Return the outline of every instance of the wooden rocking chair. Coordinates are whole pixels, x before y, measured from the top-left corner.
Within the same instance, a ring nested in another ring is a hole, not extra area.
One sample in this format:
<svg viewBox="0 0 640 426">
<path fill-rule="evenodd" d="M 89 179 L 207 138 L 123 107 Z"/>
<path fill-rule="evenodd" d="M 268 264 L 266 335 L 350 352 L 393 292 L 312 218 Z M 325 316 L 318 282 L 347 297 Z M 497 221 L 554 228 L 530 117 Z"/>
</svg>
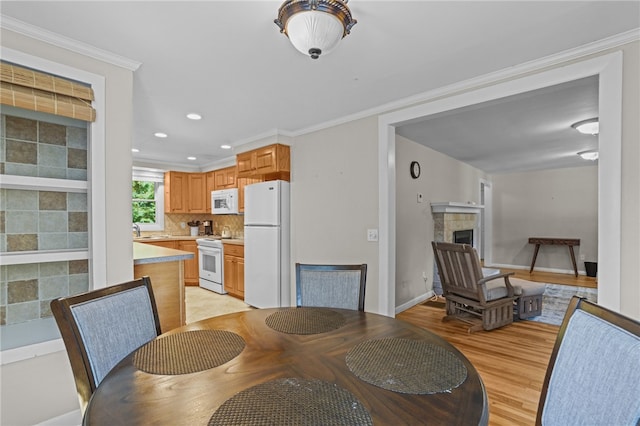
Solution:
<svg viewBox="0 0 640 426">
<path fill-rule="evenodd" d="M 514 296 L 514 290 L 509 281 L 508 276 L 514 273 L 508 273 L 498 274 L 484 277 L 479 259 L 476 250 L 469 245 L 438 242 L 432 242 L 437 267 L 443 290 L 443 295 L 446 299 L 446 315 L 442 320 L 458 319 L 470 324 L 469 333 L 480 329 L 491 330 L 509 324 L 513 322 Z"/>
</svg>

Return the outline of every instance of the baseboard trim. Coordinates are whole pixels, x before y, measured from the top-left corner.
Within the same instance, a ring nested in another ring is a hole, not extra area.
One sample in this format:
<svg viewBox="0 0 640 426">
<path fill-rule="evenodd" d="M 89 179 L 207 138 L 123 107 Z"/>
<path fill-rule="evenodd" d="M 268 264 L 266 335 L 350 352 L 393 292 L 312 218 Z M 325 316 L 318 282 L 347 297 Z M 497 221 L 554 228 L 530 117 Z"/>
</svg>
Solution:
<svg viewBox="0 0 640 426">
<path fill-rule="evenodd" d="M 75 425 L 80 426 L 82 423 L 82 412 L 78 409 L 50 419 L 49 419 L 37 424 L 36 426 L 66 426 Z"/>
<path fill-rule="evenodd" d="M 433 290 L 429 291 L 395 308 L 395 315 L 406 310 L 429 299 L 430 298 L 436 296 Z"/>
</svg>

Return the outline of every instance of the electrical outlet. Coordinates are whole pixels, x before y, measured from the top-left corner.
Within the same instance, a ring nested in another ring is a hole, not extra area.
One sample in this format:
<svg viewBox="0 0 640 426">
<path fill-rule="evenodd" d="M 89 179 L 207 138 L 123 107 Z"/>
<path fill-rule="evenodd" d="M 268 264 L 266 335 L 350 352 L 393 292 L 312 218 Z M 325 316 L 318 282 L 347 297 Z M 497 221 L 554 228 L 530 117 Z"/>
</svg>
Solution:
<svg viewBox="0 0 640 426">
<path fill-rule="evenodd" d="M 378 241 L 378 229 L 367 229 L 367 240 L 370 241 Z"/>
<path fill-rule="evenodd" d="M 422 274 L 423 279 L 425 282 L 426 283 L 428 279 L 427 275 L 425 271 L 423 271 Z"/>
<path fill-rule="evenodd" d="M 580 254 L 580 260 L 583 261 L 585 260 L 585 256 L 584 254 Z"/>
<path fill-rule="evenodd" d="M 186 223 L 184 222 L 180 222 L 180 225 L 181 229 L 186 229 Z"/>
</svg>

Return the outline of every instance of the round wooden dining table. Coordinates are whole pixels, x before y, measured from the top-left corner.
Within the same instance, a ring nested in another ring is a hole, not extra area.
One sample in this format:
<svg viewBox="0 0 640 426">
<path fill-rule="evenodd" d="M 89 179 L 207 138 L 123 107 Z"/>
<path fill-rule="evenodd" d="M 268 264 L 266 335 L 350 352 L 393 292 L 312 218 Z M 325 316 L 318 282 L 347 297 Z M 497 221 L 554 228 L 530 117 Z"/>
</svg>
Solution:
<svg viewBox="0 0 640 426">
<path fill-rule="evenodd" d="M 242 421 L 253 410 L 259 410 L 263 403 L 269 404 L 267 413 L 275 415 L 286 403 L 276 402 L 293 396 L 292 385 L 319 392 L 329 389 L 330 397 L 309 393 L 313 409 L 295 408 L 320 416 L 333 414 L 333 399 L 346 397 L 350 408 L 359 410 L 368 421 L 352 420 L 349 424 L 398 425 L 486 425 L 488 421 L 487 395 L 479 374 L 466 357 L 450 344 L 435 334 L 400 320 L 366 312 L 327 308 L 275 308 L 246 311 L 209 318 L 167 332 L 127 356 L 101 382 L 89 401 L 83 420 L 85 425 L 128 425 L 295 424 L 299 421 Z M 316 420 L 317 424 L 337 424 L 329 420 Z M 224 416 L 237 416 L 226 422 L 218 421 Z M 410 374 L 395 372 L 408 369 Z"/>
</svg>

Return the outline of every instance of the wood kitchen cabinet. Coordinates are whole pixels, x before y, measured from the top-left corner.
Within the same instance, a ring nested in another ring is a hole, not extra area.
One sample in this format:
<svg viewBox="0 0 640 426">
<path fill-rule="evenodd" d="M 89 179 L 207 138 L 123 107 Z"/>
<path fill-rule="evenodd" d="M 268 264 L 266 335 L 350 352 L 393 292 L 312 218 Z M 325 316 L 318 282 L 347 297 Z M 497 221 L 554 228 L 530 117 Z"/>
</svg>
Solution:
<svg viewBox="0 0 640 426">
<path fill-rule="evenodd" d="M 187 286 L 199 286 L 199 261 L 197 244 L 195 240 L 179 240 L 177 249 L 190 252 L 194 254 L 194 259 L 188 259 L 184 261 L 184 284 Z"/>
<path fill-rule="evenodd" d="M 224 287 L 228 294 L 244 300 L 244 245 L 228 244 L 223 244 L 224 260 Z"/>
<path fill-rule="evenodd" d="M 244 212 L 245 208 L 244 204 L 245 204 L 244 190 L 245 186 L 255 183 L 263 182 L 262 178 L 249 178 L 243 177 L 245 178 L 237 178 L 238 192 L 238 208 L 239 212 Z"/>
<path fill-rule="evenodd" d="M 237 171 L 236 166 L 232 166 L 214 171 L 214 180 L 215 184 L 214 189 L 217 190 L 228 189 L 237 187 L 236 180 Z"/>
<path fill-rule="evenodd" d="M 165 213 L 208 213 L 206 200 L 207 178 L 206 173 L 191 173 L 170 171 L 165 173 Z"/>
<path fill-rule="evenodd" d="M 188 173 L 188 189 L 187 210 L 188 213 L 207 213 L 206 206 L 206 197 L 205 199 L 207 185 L 205 173 Z"/>
<path fill-rule="evenodd" d="M 164 241 L 144 241 L 144 244 L 148 244 L 168 248 L 186 251 L 194 254 L 193 259 L 188 259 L 184 260 L 184 284 L 188 286 L 195 286 L 199 285 L 199 262 L 197 244 L 195 240 L 166 240 Z"/>
<path fill-rule="evenodd" d="M 278 144 L 274 144 L 243 153 L 237 154 L 236 158 L 237 168 L 237 177 L 258 178 L 265 180 L 273 180 L 278 179 L 290 181 L 290 150 L 289 146 Z"/>
<path fill-rule="evenodd" d="M 172 240 L 168 241 L 144 241 L 145 244 L 148 244 L 162 247 L 174 249 L 178 249 L 178 241 Z"/>
<path fill-rule="evenodd" d="M 190 173 L 170 171 L 165 173 L 164 183 L 165 199 L 165 213 L 188 213 L 187 206 L 187 197 L 189 186 L 188 176 Z"/>
</svg>

